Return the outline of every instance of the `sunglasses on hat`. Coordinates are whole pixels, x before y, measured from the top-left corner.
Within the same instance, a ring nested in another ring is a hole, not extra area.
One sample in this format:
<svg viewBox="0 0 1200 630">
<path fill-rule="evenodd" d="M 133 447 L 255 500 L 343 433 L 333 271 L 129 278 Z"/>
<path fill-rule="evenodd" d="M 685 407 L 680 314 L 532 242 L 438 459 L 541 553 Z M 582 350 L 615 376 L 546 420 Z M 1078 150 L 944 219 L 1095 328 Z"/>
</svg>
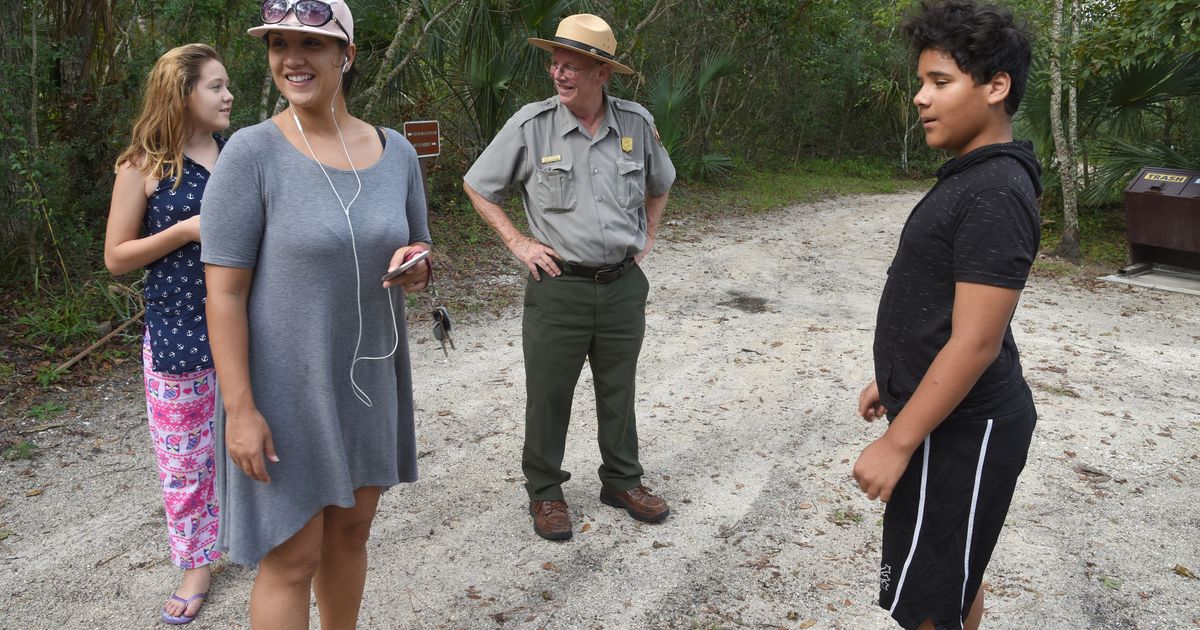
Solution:
<svg viewBox="0 0 1200 630">
<path fill-rule="evenodd" d="M 349 35 L 338 20 L 333 16 L 333 9 L 330 3 L 319 0 L 265 0 L 261 6 L 261 19 L 264 24 L 276 24 L 282 22 L 290 11 L 299 23 L 306 26 L 319 27 L 333 21 L 346 36 L 349 42 Z"/>
</svg>

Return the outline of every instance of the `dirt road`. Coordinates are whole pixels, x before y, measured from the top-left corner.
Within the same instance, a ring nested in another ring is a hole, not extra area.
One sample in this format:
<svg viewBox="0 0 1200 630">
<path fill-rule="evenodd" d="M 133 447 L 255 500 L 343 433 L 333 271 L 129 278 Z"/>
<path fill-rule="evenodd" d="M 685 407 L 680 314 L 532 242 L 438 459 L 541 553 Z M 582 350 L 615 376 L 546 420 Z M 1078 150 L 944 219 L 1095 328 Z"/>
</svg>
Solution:
<svg viewBox="0 0 1200 630">
<path fill-rule="evenodd" d="M 664 525 L 642 525 L 598 501 L 594 403 L 587 373 L 581 380 L 565 464 L 575 477 L 564 487 L 576 522 L 575 538 L 561 545 L 540 540 L 530 531 L 519 464 L 524 399 L 518 309 L 461 321 L 451 362 L 430 342 L 414 344 L 421 481 L 386 494 L 370 545 L 372 557 L 361 628 L 893 628 L 875 602 L 881 506 L 861 496 L 847 474 L 860 449 L 883 430 L 853 415 L 858 390 L 871 377 L 870 346 L 877 300 L 902 222 L 918 194 L 839 198 L 710 226 L 670 225 L 645 266 L 652 285 L 647 336 L 639 376 L 639 423 L 647 482 L 672 503 L 673 515 Z M 1200 623 L 1200 537 L 1200 300 L 1191 296 L 1040 275 L 1031 280 L 1013 324 L 1040 414 L 1032 451 L 989 574 L 986 626 L 992 628 L 1182 628 Z M 0 571 L 0 628 L 158 628 L 158 608 L 178 575 L 169 562 L 136 372 L 124 382 L 107 385 L 105 403 L 37 436 L 41 454 L 32 460 L 0 461 Z M 211 599 L 192 628 L 243 628 L 252 571 L 229 565 L 215 579 Z M 413 338 L 426 339 L 427 324 L 413 325 Z"/>
</svg>

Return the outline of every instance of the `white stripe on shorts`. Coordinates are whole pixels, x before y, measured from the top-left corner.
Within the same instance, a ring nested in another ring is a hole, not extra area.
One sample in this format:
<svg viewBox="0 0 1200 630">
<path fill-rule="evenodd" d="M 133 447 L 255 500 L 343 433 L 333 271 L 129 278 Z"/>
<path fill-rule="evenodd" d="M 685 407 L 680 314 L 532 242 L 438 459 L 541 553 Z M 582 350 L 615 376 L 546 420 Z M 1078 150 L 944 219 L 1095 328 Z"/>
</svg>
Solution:
<svg viewBox="0 0 1200 630">
<path fill-rule="evenodd" d="M 960 608 L 965 604 L 965 594 L 970 568 L 970 551 L 973 534 L 973 528 L 982 472 L 983 467 L 994 419 L 988 419 L 978 458 L 975 476 L 968 522 L 966 541 L 964 552 L 964 578 Z"/>
<path fill-rule="evenodd" d="M 910 549 L 905 561 L 896 589 L 892 604 L 888 614 L 893 614 L 899 602 L 906 575 L 913 557 L 916 551 L 923 520 L 923 515 L 925 504 L 927 475 L 931 445 L 930 435 L 925 437 L 924 444 L 919 499 L 916 524 Z"/>
</svg>

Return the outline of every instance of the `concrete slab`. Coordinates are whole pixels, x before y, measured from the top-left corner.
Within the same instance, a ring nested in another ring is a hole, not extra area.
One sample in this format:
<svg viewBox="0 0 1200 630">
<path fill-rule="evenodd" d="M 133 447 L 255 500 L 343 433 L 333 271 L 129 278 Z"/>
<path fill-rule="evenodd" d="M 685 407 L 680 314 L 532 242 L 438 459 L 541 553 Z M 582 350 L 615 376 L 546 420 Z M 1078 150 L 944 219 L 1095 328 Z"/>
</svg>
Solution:
<svg viewBox="0 0 1200 630">
<path fill-rule="evenodd" d="M 1195 273 L 1172 269 L 1154 267 L 1146 271 L 1133 274 L 1115 274 L 1101 277 L 1102 280 L 1142 287 L 1195 295 L 1200 295 L 1200 273 Z"/>
</svg>

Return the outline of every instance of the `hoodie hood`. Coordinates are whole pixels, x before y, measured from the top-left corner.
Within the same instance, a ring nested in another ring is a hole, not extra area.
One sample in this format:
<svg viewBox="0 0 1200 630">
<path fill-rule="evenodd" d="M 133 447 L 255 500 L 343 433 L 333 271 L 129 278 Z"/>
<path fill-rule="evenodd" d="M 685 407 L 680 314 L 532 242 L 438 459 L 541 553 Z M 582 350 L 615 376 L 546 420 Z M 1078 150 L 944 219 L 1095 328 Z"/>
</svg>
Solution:
<svg viewBox="0 0 1200 630">
<path fill-rule="evenodd" d="M 1028 173 L 1033 184 L 1036 195 L 1040 197 L 1043 190 L 1041 183 L 1041 169 L 1034 152 L 1032 142 L 1025 140 L 988 145 L 952 159 L 943 164 L 935 173 L 939 181 L 962 171 L 976 164 L 989 160 L 1001 157 L 1009 157 L 1017 161 Z"/>
</svg>

